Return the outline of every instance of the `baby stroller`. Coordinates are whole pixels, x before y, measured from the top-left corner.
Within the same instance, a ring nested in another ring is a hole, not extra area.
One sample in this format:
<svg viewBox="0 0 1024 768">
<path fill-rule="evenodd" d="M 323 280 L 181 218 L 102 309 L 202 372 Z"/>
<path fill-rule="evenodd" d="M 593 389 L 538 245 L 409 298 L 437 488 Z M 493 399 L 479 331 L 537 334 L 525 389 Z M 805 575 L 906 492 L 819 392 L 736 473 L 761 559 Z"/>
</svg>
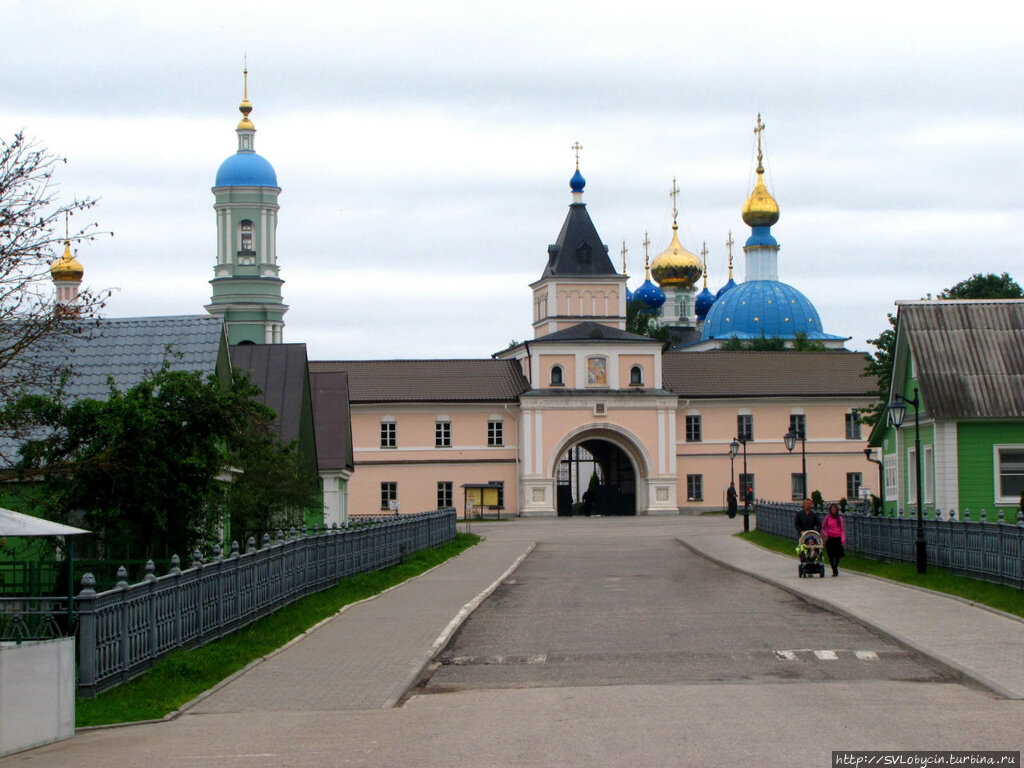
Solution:
<svg viewBox="0 0 1024 768">
<path fill-rule="evenodd" d="M 822 534 L 814 529 L 802 533 L 799 539 L 797 550 L 799 558 L 798 574 L 800 578 L 812 577 L 816 574 L 823 578 L 825 574 L 823 558 L 824 543 Z"/>
</svg>

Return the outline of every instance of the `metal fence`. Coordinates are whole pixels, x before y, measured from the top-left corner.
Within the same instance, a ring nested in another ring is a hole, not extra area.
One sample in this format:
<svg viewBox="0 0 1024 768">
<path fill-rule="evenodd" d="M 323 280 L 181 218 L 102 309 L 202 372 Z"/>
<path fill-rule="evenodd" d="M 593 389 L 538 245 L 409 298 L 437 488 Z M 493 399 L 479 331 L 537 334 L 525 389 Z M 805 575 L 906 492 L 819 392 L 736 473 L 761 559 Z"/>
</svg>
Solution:
<svg viewBox="0 0 1024 768">
<path fill-rule="evenodd" d="M 984 509 L 978 521 L 972 521 L 966 510 L 962 515 L 954 511 L 946 513 L 937 510 L 932 517 L 923 521 L 928 564 L 975 578 L 1024 589 L 1024 515 L 1016 513 L 1013 521 L 1007 521 L 1000 510 L 996 520 L 990 522 Z M 844 517 L 848 549 L 868 558 L 891 561 L 915 562 L 916 558 L 917 515 L 905 516 L 902 509 L 895 516 L 871 515 L 859 510 L 848 510 Z M 796 540 L 795 515 L 802 505 L 798 503 L 757 502 L 757 530 Z"/>
<path fill-rule="evenodd" d="M 334 586 L 340 578 L 397 564 L 405 555 L 453 540 L 456 534 L 456 511 L 449 508 L 426 513 L 360 519 L 357 526 L 317 530 L 305 535 L 294 530 L 272 543 L 268 534 L 259 549 L 251 537 L 243 554 L 235 542 L 226 555 L 217 547 L 208 563 L 196 551 L 191 567 L 158 577 L 151 571 L 141 583 L 130 585 L 123 582 L 110 591 L 96 593 L 90 573 L 82 578 L 83 589 L 75 599 L 79 652 L 79 693 L 88 697 L 134 678 L 172 650 L 199 646 L 225 635 L 304 596 Z"/>
</svg>

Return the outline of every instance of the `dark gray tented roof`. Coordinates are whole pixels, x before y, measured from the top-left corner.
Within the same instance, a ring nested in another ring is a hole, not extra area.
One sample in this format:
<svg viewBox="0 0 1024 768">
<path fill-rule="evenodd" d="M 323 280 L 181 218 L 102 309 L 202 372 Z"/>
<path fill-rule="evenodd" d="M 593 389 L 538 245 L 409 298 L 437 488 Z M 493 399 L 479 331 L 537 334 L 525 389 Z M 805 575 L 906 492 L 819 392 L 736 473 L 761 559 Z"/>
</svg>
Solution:
<svg viewBox="0 0 1024 768">
<path fill-rule="evenodd" d="M 514 401 L 530 387 L 517 361 L 512 360 L 466 359 L 458 360 L 323 361 L 310 363 L 311 374 L 343 371 L 348 373 L 350 402 L 355 403 L 394 402 L 463 402 Z"/>
<path fill-rule="evenodd" d="M 310 370 L 310 385 L 316 433 L 316 443 L 318 466 L 321 472 L 327 471 L 352 470 L 354 466 L 349 401 L 348 373 L 341 371 L 315 372 Z"/>
<path fill-rule="evenodd" d="M 108 318 L 86 323 L 86 328 L 80 335 L 69 338 L 66 347 L 41 351 L 39 358 L 52 361 L 54 369 L 70 365 L 73 371 L 63 390 L 70 399 L 106 399 L 109 393 L 108 377 L 112 377 L 117 388 L 122 391 L 138 384 L 149 374 L 159 370 L 166 360 L 172 370 L 197 370 L 207 374 L 216 374 L 223 335 L 222 318 L 206 315 L 124 318 Z"/>
<path fill-rule="evenodd" d="M 905 335 L 914 360 L 914 372 L 921 388 L 926 410 L 938 419 L 1024 417 L 1024 300 L 1000 300 L 912 302 L 900 305 L 898 313 L 899 332 Z"/>
<path fill-rule="evenodd" d="M 584 203 L 572 203 L 555 244 L 548 247 L 548 262 L 541 278 L 575 276 L 613 276 L 618 275 L 609 257 L 607 248 L 602 242 L 591 219 Z"/>
<path fill-rule="evenodd" d="M 307 380 L 306 375 L 307 357 L 305 344 L 241 344 L 230 347 L 231 362 L 234 368 L 248 373 L 249 379 L 261 389 L 260 401 L 277 413 L 275 427 L 282 441 L 287 444 L 300 439 L 303 399 Z"/>
<path fill-rule="evenodd" d="M 619 341 L 661 344 L 658 340 L 591 321 L 587 321 L 553 333 L 542 336 L 530 341 L 529 344 L 590 341 Z"/>
<path fill-rule="evenodd" d="M 702 398 L 796 396 L 807 397 L 850 396 L 868 396 L 875 385 L 875 379 L 863 375 L 867 361 L 864 353 L 843 351 L 805 352 L 783 351 L 767 352 L 710 350 L 705 352 L 669 352 L 662 356 L 663 386 L 682 397 Z"/>
</svg>

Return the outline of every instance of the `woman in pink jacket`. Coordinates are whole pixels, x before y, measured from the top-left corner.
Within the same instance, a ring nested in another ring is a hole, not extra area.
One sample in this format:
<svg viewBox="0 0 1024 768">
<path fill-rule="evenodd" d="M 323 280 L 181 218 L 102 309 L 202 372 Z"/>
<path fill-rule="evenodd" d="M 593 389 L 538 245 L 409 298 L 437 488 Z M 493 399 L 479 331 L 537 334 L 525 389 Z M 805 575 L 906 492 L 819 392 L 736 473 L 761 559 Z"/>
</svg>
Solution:
<svg viewBox="0 0 1024 768">
<path fill-rule="evenodd" d="M 821 526 L 821 531 L 825 539 L 825 547 L 832 569 L 833 577 L 838 576 L 838 562 L 843 557 L 846 540 L 844 521 L 840 515 L 838 505 L 833 503 L 829 508 L 829 512 Z"/>
</svg>

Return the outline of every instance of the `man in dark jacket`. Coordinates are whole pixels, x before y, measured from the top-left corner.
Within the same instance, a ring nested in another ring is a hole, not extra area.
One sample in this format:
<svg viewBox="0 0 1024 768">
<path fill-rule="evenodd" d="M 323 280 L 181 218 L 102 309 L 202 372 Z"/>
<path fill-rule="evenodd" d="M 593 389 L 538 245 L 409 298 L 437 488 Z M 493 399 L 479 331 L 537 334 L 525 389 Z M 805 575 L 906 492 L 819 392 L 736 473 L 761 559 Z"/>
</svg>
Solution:
<svg viewBox="0 0 1024 768">
<path fill-rule="evenodd" d="M 810 530 L 820 531 L 820 522 L 818 516 L 812 507 L 812 503 L 810 499 L 805 499 L 803 503 L 803 510 L 798 512 L 795 517 L 795 526 L 798 536 L 804 532 Z"/>
<path fill-rule="evenodd" d="M 738 496 L 734 482 L 731 482 L 728 490 L 727 491 L 727 513 L 729 518 L 735 518 L 738 510 Z"/>
</svg>

